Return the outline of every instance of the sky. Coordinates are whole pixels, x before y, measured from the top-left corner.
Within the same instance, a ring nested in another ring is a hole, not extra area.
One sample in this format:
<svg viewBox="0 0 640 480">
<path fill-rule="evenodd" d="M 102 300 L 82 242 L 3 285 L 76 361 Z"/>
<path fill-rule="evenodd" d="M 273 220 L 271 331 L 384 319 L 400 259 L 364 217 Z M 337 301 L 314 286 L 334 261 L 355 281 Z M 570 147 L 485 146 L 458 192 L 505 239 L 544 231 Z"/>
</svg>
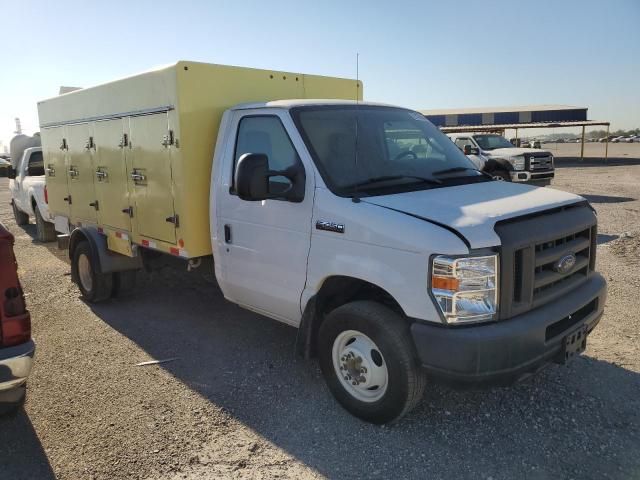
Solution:
<svg viewBox="0 0 640 480">
<path fill-rule="evenodd" d="M 588 106 L 590 120 L 610 120 L 612 129 L 640 127 L 640 0 L 470 1 L 412 0 L 300 0 L 236 1 L 210 0 L 111 0 L 107 2 L 63 0 L 0 0 L 0 140 L 6 145 L 13 135 L 15 117 L 20 117 L 25 133 L 38 131 L 37 101 L 57 95 L 60 86 L 91 86 L 179 60 L 186 60 L 355 78 L 357 53 L 365 99 L 395 104 L 416 109 L 428 109 L 543 104 Z"/>
</svg>

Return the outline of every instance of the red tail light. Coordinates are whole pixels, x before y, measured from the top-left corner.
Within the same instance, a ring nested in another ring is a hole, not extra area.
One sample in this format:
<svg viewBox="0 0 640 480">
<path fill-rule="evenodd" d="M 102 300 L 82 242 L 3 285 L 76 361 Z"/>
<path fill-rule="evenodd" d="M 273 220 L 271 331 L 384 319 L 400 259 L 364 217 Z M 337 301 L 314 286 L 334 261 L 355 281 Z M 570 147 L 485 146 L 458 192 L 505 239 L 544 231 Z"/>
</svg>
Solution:
<svg viewBox="0 0 640 480">
<path fill-rule="evenodd" d="M 44 195 L 45 203 L 48 204 L 48 194 L 47 187 L 45 184 L 44 191 Z"/>
<path fill-rule="evenodd" d="M 31 337 L 31 326 L 30 315 L 26 308 L 24 296 L 17 274 L 17 265 L 13 250 L 14 238 L 0 223 L 0 346 L 7 347 L 27 342 Z"/>
</svg>

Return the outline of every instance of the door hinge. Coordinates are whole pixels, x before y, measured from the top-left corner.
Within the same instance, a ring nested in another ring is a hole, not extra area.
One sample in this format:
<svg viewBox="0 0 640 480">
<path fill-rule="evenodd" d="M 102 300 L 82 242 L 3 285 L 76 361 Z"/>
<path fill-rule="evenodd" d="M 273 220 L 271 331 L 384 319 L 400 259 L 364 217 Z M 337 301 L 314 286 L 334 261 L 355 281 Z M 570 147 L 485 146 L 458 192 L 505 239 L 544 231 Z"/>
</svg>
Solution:
<svg viewBox="0 0 640 480">
<path fill-rule="evenodd" d="M 121 140 L 119 144 L 118 145 L 119 148 L 122 148 L 130 146 L 129 137 L 127 133 L 124 133 L 121 138 Z"/>
<path fill-rule="evenodd" d="M 89 150 L 94 149 L 95 151 L 95 145 L 93 136 L 90 136 L 88 140 L 85 144 L 85 149 L 89 151 Z"/>
<path fill-rule="evenodd" d="M 177 147 L 176 139 L 175 141 L 174 135 L 174 131 L 169 129 L 168 134 L 164 135 L 161 144 L 165 147 L 167 147 L 175 144 Z"/>
<path fill-rule="evenodd" d="M 133 216 L 133 207 L 131 206 L 127 207 L 129 208 L 122 209 L 122 213 L 124 213 L 128 215 L 131 219 Z"/>
<path fill-rule="evenodd" d="M 97 200 L 94 202 L 89 203 L 89 206 L 94 207 L 94 208 L 97 212 L 99 209 L 99 203 Z"/>
<path fill-rule="evenodd" d="M 68 146 L 66 138 L 63 138 L 60 146 L 60 150 L 68 150 Z"/>
<path fill-rule="evenodd" d="M 179 226 L 179 215 L 176 214 L 176 215 L 169 217 L 164 220 L 169 223 L 173 223 L 177 229 Z"/>
</svg>

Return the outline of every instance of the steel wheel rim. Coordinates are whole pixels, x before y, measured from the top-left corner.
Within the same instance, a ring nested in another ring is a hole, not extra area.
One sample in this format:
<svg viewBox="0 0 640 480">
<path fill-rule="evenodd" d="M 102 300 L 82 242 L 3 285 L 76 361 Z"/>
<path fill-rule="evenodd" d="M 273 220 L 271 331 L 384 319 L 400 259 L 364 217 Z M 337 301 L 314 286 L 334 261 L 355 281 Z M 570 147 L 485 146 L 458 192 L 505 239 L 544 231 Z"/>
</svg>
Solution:
<svg viewBox="0 0 640 480">
<path fill-rule="evenodd" d="M 90 292 L 92 289 L 93 281 L 91 271 L 91 267 L 89 259 L 83 252 L 78 259 L 78 273 L 80 282 L 85 291 Z"/>
<path fill-rule="evenodd" d="M 388 371 L 386 362 L 377 345 L 367 336 L 361 332 L 354 330 L 347 330 L 340 333 L 333 342 L 332 357 L 334 370 L 341 384 L 350 395 L 363 402 L 371 403 L 380 400 L 386 392 L 388 385 Z"/>
</svg>

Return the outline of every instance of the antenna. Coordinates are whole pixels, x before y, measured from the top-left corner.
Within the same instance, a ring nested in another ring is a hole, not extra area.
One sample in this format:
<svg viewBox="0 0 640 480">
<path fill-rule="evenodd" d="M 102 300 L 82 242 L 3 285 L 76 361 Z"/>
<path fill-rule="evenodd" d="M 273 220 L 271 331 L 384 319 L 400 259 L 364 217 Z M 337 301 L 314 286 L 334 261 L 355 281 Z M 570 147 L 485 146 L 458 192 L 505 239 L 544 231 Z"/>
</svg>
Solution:
<svg viewBox="0 0 640 480">
<path fill-rule="evenodd" d="M 358 168 L 358 113 L 357 108 L 359 101 L 359 91 L 358 93 L 359 86 L 359 53 L 356 53 L 356 95 L 355 128 L 355 143 L 354 162 L 354 166 L 357 174 Z M 354 194 L 352 198 L 352 203 L 359 203 L 360 201 L 358 194 L 357 182 L 354 190 Z"/>
</svg>

